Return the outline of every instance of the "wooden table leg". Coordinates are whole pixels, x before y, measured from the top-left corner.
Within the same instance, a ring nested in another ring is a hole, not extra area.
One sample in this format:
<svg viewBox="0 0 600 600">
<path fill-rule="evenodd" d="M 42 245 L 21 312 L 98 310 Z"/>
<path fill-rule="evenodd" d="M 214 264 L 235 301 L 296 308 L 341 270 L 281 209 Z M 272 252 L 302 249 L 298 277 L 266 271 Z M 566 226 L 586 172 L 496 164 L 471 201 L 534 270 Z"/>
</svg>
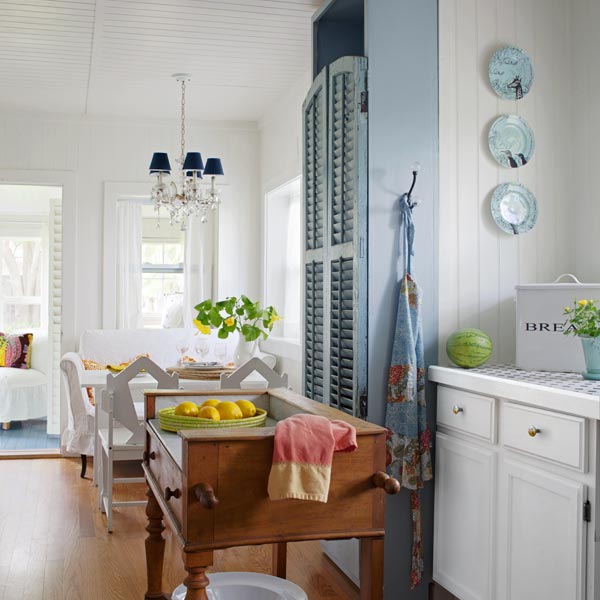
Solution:
<svg viewBox="0 0 600 600">
<path fill-rule="evenodd" d="M 161 536 L 165 528 L 163 521 L 163 514 L 159 505 L 151 489 L 149 487 L 147 491 L 148 502 L 146 508 L 146 513 L 148 521 L 146 528 L 148 535 L 145 542 L 147 573 L 147 591 L 145 595 L 145 600 L 163 600 L 167 598 L 162 591 L 162 581 L 163 565 L 165 546 L 165 539 Z"/>
<path fill-rule="evenodd" d="M 272 544 L 272 574 L 278 577 L 285 579 L 286 577 L 287 548 L 287 543 L 284 542 Z"/>
<path fill-rule="evenodd" d="M 187 575 L 183 582 L 187 589 L 185 600 L 209 600 L 205 589 L 209 584 L 209 580 L 206 574 L 206 569 L 213 564 L 213 552 L 186 552 L 184 548 L 183 555 L 184 565 Z"/>
<path fill-rule="evenodd" d="M 360 540 L 360 600 L 383 600 L 384 572 L 384 537 L 379 538 L 366 538 Z"/>
</svg>

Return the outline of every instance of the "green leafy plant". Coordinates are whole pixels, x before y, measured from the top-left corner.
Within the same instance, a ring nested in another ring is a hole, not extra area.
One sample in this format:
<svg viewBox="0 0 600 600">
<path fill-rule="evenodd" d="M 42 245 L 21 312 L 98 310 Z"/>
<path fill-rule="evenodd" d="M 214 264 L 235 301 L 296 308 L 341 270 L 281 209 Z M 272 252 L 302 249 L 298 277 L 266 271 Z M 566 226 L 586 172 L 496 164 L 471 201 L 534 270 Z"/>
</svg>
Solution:
<svg viewBox="0 0 600 600">
<path fill-rule="evenodd" d="M 230 334 L 237 330 L 246 341 L 253 341 L 261 337 L 266 340 L 274 325 L 281 318 L 273 306 L 262 308 L 259 302 L 254 302 L 244 295 L 238 297 L 229 297 L 224 300 L 213 303 L 211 299 L 204 300 L 194 308 L 199 312 L 194 323 L 201 333 L 210 334 L 211 327 L 218 329 L 218 337 L 225 340 Z"/>
<path fill-rule="evenodd" d="M 595 337 L 600 337 L 600 313 L 599 309 L 595 304 L 599 301 L 582 299 L 583 300 L 574 300 L 573 307 L 565 307 L 563 315 L 567 316 L 566 324 L 569 326 L 562 332 L 566 335 L 571 335 Z"/>
</svg>

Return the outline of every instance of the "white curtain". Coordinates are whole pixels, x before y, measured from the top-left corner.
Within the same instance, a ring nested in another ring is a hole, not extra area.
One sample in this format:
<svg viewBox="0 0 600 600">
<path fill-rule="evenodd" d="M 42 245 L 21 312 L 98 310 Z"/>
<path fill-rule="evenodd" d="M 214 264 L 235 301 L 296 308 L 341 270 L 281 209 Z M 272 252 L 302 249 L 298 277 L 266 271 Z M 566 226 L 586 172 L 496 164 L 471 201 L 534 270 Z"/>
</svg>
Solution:
<svg viewBox="0 0 600 600">
<path fill-rule="evenodd" d="M 185 235 L 184 272 L 184 292 L 183 305 L 184 327 L 190 327 L 197 314 L 194 310 L 194 306 L 204 300 L 212 297 L 214 229 L 215 230 L 216 213 L 211 211 L 207 223 L 201 223 L 199 217 L 190 217 Z"/>
<path fill-rule="evenodd" d="M 130 329 L 143 327 L 142 310 L 142 205 L 133 201 L 118 201 L 116 213 L 117 255 L 117 329 Z"/>
</svg>

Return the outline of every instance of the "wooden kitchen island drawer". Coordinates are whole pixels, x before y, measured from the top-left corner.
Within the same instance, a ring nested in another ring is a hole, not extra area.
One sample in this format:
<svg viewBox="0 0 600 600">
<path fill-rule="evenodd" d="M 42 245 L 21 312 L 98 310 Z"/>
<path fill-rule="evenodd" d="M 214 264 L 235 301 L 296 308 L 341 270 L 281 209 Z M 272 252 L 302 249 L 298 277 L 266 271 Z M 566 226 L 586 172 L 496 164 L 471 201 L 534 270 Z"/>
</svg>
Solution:
<svg viewBox="0 0 600 600">
<path fill-rule="evenodd" d="M 558 413 L 506 402 L 504 406 L 501 422 L 502 443 L 505 447 L 517 450 L 555 463 L 582 471 L 587 471 L 586 456 L 586 422 L 584 418 Z"/>
<path fill-rule="evenodd" d="M 160 443 L 159 437 L 154 429 L 150 428 L 148 431 L 148 468 L 154 477 L 159 487 L 161 496 L 166 502 L 170 511 L 180 527 L 182 523 L 182 507 L 183 503 L 182 474 L 181 470 L 169 452 L 167 447 Z"/>
</svg>

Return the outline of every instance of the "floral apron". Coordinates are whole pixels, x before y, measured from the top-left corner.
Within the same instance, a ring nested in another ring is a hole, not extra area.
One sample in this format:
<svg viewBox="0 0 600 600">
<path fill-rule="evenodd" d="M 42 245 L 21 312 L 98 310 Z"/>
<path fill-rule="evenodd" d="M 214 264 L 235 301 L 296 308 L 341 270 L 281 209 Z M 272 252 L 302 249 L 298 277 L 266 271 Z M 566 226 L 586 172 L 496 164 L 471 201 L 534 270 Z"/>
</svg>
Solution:
<svg viewBox="0 0 600 600">
<path fill-rule="evenodd" d="M 422 323 L 420 312 L 422 297 L 421 289 L 411 276 L 411 258 L 413 254 L 414 225 L 406 193 L 401 199 L 401 223 L 405 272 L 401 282 L 392 357 L 389 372 L 386 416 L 387 438 L 387 463 L 390 474 L 398 479 L 402 487 L 411 490 L 412 542 L 411 590 L 421 582 L 423 571 L 423 550 L 422 545 L 420 491 L 426 481 L 432 479 L 432 470 L 430 452 L 431 436 L 426 419 L 425 374 Z"/>
</svg>

